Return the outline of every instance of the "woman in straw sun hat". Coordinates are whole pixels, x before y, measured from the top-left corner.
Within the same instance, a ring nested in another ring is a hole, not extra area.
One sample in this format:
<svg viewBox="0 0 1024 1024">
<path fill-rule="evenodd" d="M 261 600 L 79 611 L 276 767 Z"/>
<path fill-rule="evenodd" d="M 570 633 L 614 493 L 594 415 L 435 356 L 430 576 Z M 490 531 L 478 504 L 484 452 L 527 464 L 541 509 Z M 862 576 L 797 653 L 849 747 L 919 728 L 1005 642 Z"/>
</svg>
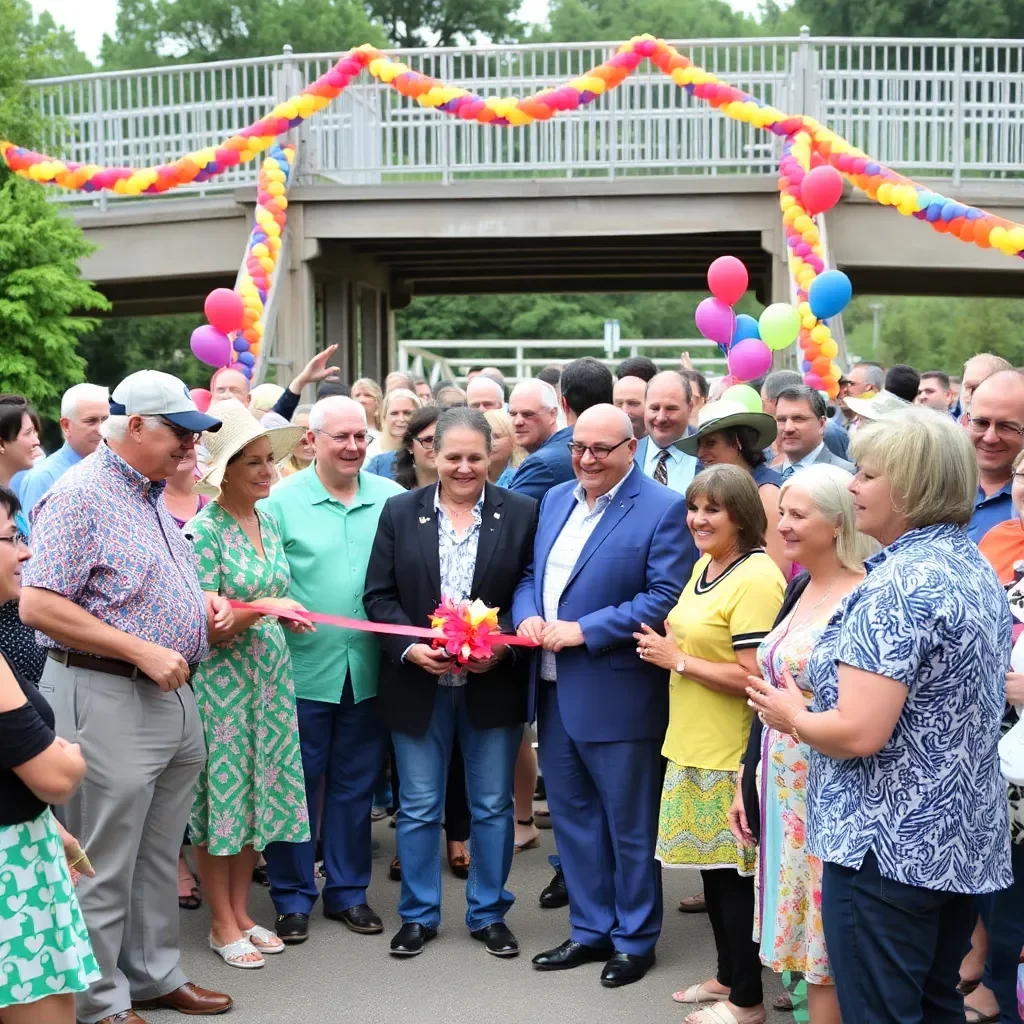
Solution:
<svg viewBox="0 0 1024 1024">
<path fill-rule="evenodd" d="M 259 854 L 270 841 L 303 842 L 310 839 L 290 659 L 280 619 L 237 609 L 231 630 L 211 634 L 211 653 L 195 672 L 192 682 L 206 737 L 208 759 L 197 785 L 190 820 L 190 831 L 212 920 L 209 944 L 230 966 L 249 969 L 264 966 L 263 954 L 284 952 L 280 938 L 254 922 L 238 893 L 250 883 Z M 194 546 L 201 588 L 231 599 L 300 610 L 298 603 L 287 598 L 291 575 L 276 521 L 256 509 L 256 503 L 269 495 L 275 465 L 289 456 L 301 435 L 300 427 L 264 428 L 239 401 L 232 399 L 211 407 L 223 425 L 218 433 L 203 435 L 211 460 L 194 489 L 213 500 L 184 527 Z M 308 630 L 311 626 L 286 622 L 288 628 Z"/>
</svg>

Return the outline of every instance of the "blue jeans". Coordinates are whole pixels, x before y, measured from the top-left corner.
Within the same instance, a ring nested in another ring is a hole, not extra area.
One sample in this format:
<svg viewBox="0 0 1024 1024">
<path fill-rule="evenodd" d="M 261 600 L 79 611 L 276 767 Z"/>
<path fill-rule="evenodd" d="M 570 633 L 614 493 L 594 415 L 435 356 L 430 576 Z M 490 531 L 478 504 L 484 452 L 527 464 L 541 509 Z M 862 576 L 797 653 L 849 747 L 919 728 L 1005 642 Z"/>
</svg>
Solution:
<svg viewBox="0 0 1024 1024">
<path fill-rule="evenodd" d="M 964 1024 L 964 999 L 957 989 L 960 964 L 969 947 L 975 916 L 975 896 L 916 887 L 881 877 L 874 853 L 869 852 L 858 870 L 826 862 L 823 869 L 822 898 L 823 927 L 843 1020 L 862 1024 Z"/>
<path fill-rule="evenodd" d="M 1000 1012 L 1000 1024 L 1021 1024 L 1017 1009 L 1017 971 L 1020 952 L 1024 944 L 1024 845 L 1014 843 L 1010 846 L 1014 881 L 1009 889 L 977 896 L 977 905 L 988 934 L 989 948 L 982 982 L 995 993 Z"/>
<path fill-rule="evenodd" d="M 514 840 L 513 773 L 523 727 L 476 729 L 466 715 L 464 688 L 438 686 L 432 718 L 425 736 L 415 737 L 394 731 L 392 736 L 399 772 L 400 803 L 397 821 L 397 846 L 402 869 L 401 895 L 398 909 L 402 923 L 417 923 L 434 928 L 440 925 L 441 885 L 441 834 L 447 776 L 453 741 L 457 733 L 464 762 L 470 818 L 471 863 L 466 888 L 467 907 L 466 923 L 471 932 L 503 920 L 515 899 L 505 886 L 512 863 Z"/>
<path fill-rule="evenodd" d="M 323 784 L 323 820 L 320 831 L 326 876 L 323 897 L 325 909 L 334 914 L 366 902 L 366 891 L 371 875 L 371 810 L 374 787 L 387 750 L 387 732 L 377 713 L 375 697 L 354 704 L 351 681 L 346 679 L 339 704 L 298 698 L 296 703 L 311 839 L 304 843 L 270 843 L 265 850 L 272 902 L 279 914 L 300 913 L 309 915 L 317 899 L 314 858 L 320 792 Z"/>
</svg>

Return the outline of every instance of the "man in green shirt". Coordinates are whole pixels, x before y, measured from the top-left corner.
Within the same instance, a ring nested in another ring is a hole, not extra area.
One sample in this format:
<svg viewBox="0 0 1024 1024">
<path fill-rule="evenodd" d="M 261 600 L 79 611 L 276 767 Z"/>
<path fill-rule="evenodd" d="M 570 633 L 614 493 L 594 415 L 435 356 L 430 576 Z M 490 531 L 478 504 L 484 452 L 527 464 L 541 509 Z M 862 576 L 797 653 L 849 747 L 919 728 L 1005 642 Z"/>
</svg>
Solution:
<svg viewBox="0 0 1024 1024">
<path fill-rule="evenodd" d="M 316 836 L 319 794 L 324 781 L 323 818 L 320 833 L 327 880 L 323 892 L 325 917 L 341 921 L 354 932 L 369 934 L 382 932 L 382 920 L 365 902 L 371 871 L 371 809 L 374 786 L 387 752 L 387 734 L 376 708 L 379 645 L 374 634 L 321 625 L 314 633 L 289 635 L 311 835 Z M 364 407 L 348 397 L 333 396 L 319 401 L 310 412 L 309 438 L 316 454 L 312 466 L 281 481 L 260 507 L 278 522 L 291 572 L 290 596 L 312 611 L 365 619 L 362 597 L 368 560 L 385 500 L 403 490 L 393 481 L 361 471 L 367 447 L 367 426 Z M 265 851 L 272 899 L 277 911 L 277 934 L 287 943 L 301 943 L 308 937 L 308 920 L 318 894 L 314 871 L 314 841 L 303 843 L 271 843 Z"/>
</svg>

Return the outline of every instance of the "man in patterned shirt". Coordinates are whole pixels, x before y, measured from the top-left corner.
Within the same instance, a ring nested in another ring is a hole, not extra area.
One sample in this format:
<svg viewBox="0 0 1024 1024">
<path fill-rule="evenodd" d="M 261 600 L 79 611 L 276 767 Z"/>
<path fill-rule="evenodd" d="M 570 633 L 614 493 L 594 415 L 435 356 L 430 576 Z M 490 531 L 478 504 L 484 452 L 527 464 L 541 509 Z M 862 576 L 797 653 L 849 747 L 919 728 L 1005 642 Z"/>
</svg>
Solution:
<svg viewBox="0 0 1024 1024">
<path fill-rule="evenodd" d="M 104 444 L 61 477 L 33 511 L 33 565 L 24 575 L 20 617 L 38 630 L 50 656 L 39 689 L 55 708 L 58 735 L 79 745 L 90 769 L 82 786 L 66 808 L 68 828 L 81 839 L 97 872 L 94 878 L 81 878 L 78 895 L 103 978 L 77 998 L 77 1018 L 85 1024 L 141 1024 L 132 1007 L 167 1007 L 193 1014 L 219 1013 L 232 1005 L 231 997 L 190 984 L 179 964 L 176 864 L 194 786 L 206 756 L 203 732 L 188 679 L 191 671 L 208 653 L 208 634 L 231 628 L 232 615 L 226 599 L 202 595 L 190 548 L 160 499 L 165 480 L 178 470 L 202 430 L 218 430 L 221 422 L 198 411 L 180 379 L 157 371 L 141 371 L 126 378 L 113 393 Z"/>
</svg>

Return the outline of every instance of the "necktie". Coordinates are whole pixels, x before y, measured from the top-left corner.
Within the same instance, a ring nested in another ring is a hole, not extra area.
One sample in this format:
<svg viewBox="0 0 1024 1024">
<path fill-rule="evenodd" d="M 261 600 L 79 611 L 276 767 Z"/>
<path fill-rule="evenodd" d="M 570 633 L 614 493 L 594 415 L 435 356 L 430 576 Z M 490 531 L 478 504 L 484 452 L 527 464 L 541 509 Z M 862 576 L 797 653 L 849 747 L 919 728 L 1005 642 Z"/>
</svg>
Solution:
<svg viewBox="0 0 1024 1024">
<path fill-rule="evenodd" d="M 785 467 L 782 472 L 782 476 L 783 480 L 788 479 L 795 472 L 795 468 L 792 464 Z"/>
<path fill-rule="evenodd" d="M 669 456 L 667 450 L 663 449 L 660 453 L 653 472 L 653 479 L 657 482 L 663 485 L 668 485 L 667 462 Z"/>
</svg>

